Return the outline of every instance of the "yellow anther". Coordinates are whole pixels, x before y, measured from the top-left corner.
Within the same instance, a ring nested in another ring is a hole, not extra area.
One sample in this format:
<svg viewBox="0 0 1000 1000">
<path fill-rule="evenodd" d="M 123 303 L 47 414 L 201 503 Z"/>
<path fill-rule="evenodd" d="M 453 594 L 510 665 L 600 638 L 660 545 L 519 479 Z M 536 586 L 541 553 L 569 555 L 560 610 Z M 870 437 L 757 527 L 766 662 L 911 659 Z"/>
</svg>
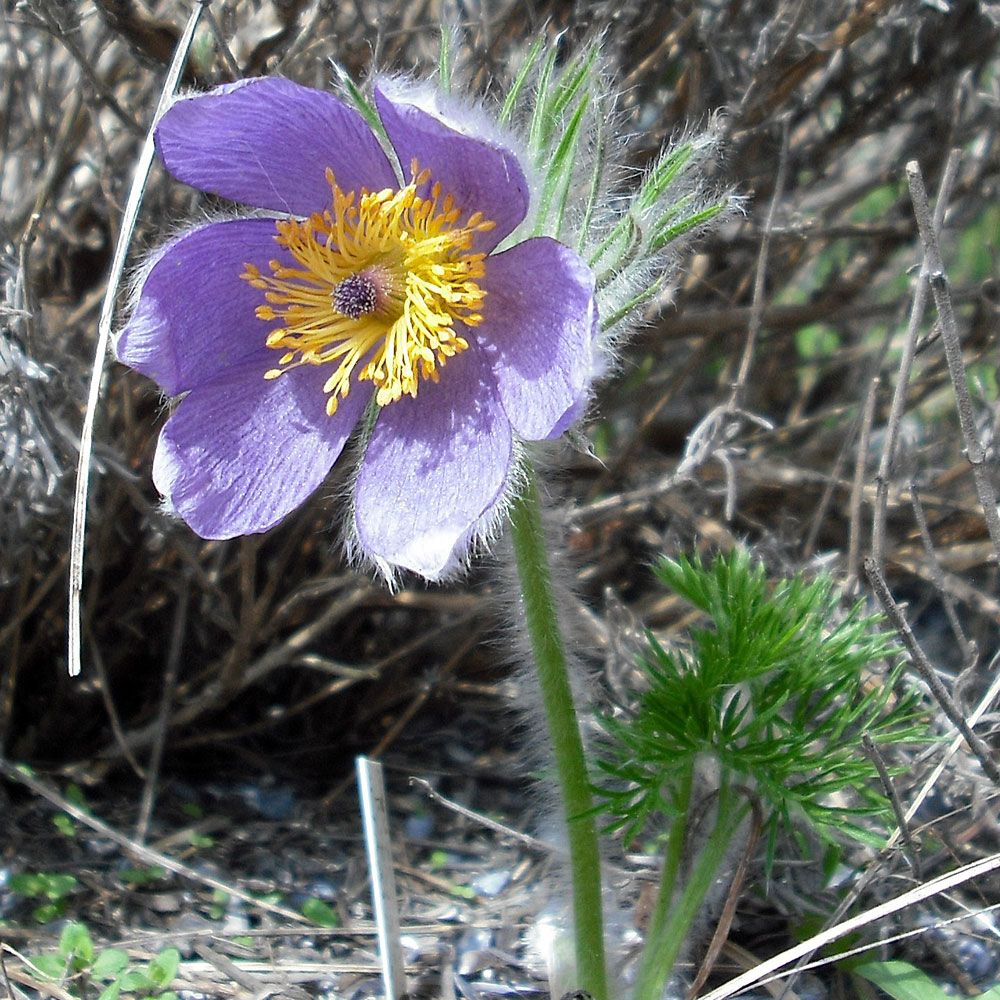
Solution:
<svg viewBox="0 0 1000 1000">
<path fill-rule="evenodd" d="M 463 212 L 436 181 L 425 198 L 417 192 L 430 181 L 431 173 L 412 160 L 410 183 L 398 190 L 342 192 L 331 169 L 324 171 L 332 192 L 332 207 L 305 220 L 290 218 L 276 221 L 276 243 L 292 256 L 294 267 L 275 259 L 269 262 L 270 276 L 248 262 L 239 276 L 264 293 L 265 304 L 255 308 L 258 319 L 283 323 L 266 335 L 266 346 L 283 351 L 277 367 L 264 372 L 268 380 L 301 365 L 334 365 L 324 385 L 327 413 L 333 415 L 355 378 L 374 382 L 377 403 L 384 406 L 406 395 L 416 397 L 420 380 L 437 381 L 444 361 L 469 348 L 467 340 L 455 332 L 455 324 L 480 325 L 486 292 L 475 282 L 485 274 L 484 253 L 470 252 L 475 233 L 488 231 L 496 225 L 477 211 L 460 224 Z"/>
</svg>

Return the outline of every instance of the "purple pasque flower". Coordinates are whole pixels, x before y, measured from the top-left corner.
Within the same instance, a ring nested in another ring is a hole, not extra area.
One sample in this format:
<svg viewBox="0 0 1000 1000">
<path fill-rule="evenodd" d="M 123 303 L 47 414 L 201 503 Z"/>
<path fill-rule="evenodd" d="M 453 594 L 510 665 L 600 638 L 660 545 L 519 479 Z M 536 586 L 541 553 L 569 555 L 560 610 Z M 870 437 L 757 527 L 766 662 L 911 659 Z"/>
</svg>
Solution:
<svg viewBox="0 0 1000 1000">
<path fill-rule="evenodd" d="M 349 546 L 388 573 L 401 566 L 434 580 L 449 573 L 500 518 L 516 464 L 517 441 L 555 438 L 581 412 L 593 373 L 594 274 L 575 252 L 550 238 L 529 238 L 497 250 L 529 213 L 529 186 L 511 142 L 454 107 L 443 113 L 431 92 L 390 81 L 375 89 L 376 108 L 392 149 L 389 155 L 359 113 L 330 94 L 277 78 L 251 79 L 176 102 L 157 124 L 156 144 L 167 169 L 182 182 L 265 212 L 191 228 L 160 250 L 145 270 L 131 317 L 116 341 L 117 358 L 150 377 L 170 396 L 184 396 L 161 431 L 152 476 L 168 507 L 205 538 L 225 538 L 268 530 L 305 500 L 322 482 L 360 422 L 364 449 L 354 483 Z"/>
</svg>

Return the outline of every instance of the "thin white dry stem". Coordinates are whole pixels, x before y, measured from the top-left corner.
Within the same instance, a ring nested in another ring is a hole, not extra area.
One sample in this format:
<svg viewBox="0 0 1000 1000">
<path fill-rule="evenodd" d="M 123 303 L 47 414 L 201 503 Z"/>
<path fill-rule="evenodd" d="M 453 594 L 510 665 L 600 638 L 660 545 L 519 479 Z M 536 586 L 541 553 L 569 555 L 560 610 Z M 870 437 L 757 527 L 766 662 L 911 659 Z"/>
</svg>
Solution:
<svg viewBox="0 0 1000 1000">
<path fill-rule="evenodd" d="M 3 951 L 0 949 L 0 971 L 7 995 L 7 1000 L 14 1000 L 14 992 L 6 966 Z"/>
<path fill-rule="evenodd" d="M 434 802 L 503 836 L 519 842 L 532 849 L 544 853 L 560 853 L 560 848 L 556 845 L 528 835 L 457 803 L 436 791 L 426 780 L 411 775 L 409 783 L 418 788 Z"/>
<path fill-rule="evenodd" d="M 904 816 L 905 822 L 910 823 L 919 809 L 936 784 L 949 761 L 966 742 L 962 733 L 958 733 L 911 803 Z M 879 875 L 882 866 L 876 864 L 869 868 L 853 888 L 838 905 L 830 919 L 835 924 L 849 910 Z M 1000 658 L 999 652 L 990 665 L 990 672 L 995 673 L 995 679 L 967 720 L 969 728 L 974 728 L 1000 694 L 1000 675 L 994 669 Z M 883 857 L 888 856 L 903 835 L 902 829 L 898 826 L 888 838 L 882 853 Z M 795 976 L 824 962 L 811 963 L 802 959 L 794 971 Z M 803 959 L 807 959 L 812 952 L 806 952 Z M 864 947 L 857 950 L 868 950 Z"/>
<path fill-rule="evenodd" d="M 876 769 L 885 794 L 889 798 L 902 840 L 905 854 L 916 879 L 920 880 L 923 876 L 919 852 L 910 833 L 909 824 L 885 760 L 879 748 L 867 731 L 862 736 L 862 744 L 865 752 L 869 757 Z"/>
<path fill-rule="evenodd" d="M 745 410 L 743 402 L 756 347 L 763 324 L 766 302 L 766 281 L 772 233 L 779 203 L 783 194 L 787 170 L 789 126 L 786 118 L 782 125 L 782 143 L 775 186 L 764 223 L 755 276 L 753 297 L 747 327 L 747 335 L 736 377 L 731 384 L 729 398 L 708 412 L 690 433 L 684 454 L 675 475 L 679 481 L 689 476 L 708 459 L 715 459 L 723 468 L 726 480 L 725 499 L 725 517 L 728 522 L 734 518 L 736 502 L 736 472 L 731 459 L 734 449 L 727 444 L 739 433 L 742 419 L 756 423 L 768 430 L 773 428 L 769 421 Z"/>
<path fill-rule="evenodd" d="M 99 320 L 98 337 L 80 440 L 76 485 L 74 497 L 69 576 L 68 625 L 68 668 L 70 676 L 77 676 L 81 671 L 81 599 L 84 562 L 86 521 L 94 424 L 99 401 L 117 294 L 154 155 L 154 131 L 156 122 L 172 100 L 189 52 L 202 11 L 210 0 L 197 0 L 176 49 L 164 82 L 153 120 L 139 155 L 123 216 Z"/>
<path fill-rule="evenodd" d="M 242 963 L 238 963 L 217 951 L 208 944 L 202 942 L 194 944 L 193 949 L 198 955 L 222 976 L 241 987 L 253 998 L 264 998 L 278 994 L 288 1000 L 308 1000 L 310 995 L 299 986 L 284 982 L 278 989 L 275 980 L 282 978 L 282 970 L 279 965 L 263 970 L 262 974 L 248 971 Z"/>
<path fill-rule="evenodd" d="M 22 972 L 17 969 L 7 970 L 4 964 L 5 977 L 39 991 L 44 995 L 54 997 L 58 1000 L 74 1000 L 72 994 L 55 983 L 50 981 L 46 974 L 26 955 L 6 943 L 0 942 L 0 959 L 5 952 L 10 954 L 21 962 L 26 972 Z M 19 998 L 27 995 L 22 991 L 18 991 Z M 9 996 L 10 1000 L 15 1000 L 12 992 Z"/>
<path fill-rule="evenodd" d="M 390 1000 L 400 1000 L 407 992 L 404 961 L 400 937 L 400 924 L 388 822 L 383 770 L 381 763 L 359 755 L 356 759 L 356 769 L 361 805 L 362 820 L 368 860 L 379 951 L 386 996 Z"/>
<path fill-rule="evenodd" d="M 942 919 L 885 937 L 881 938 L 876 942 L 868 942 L 846 951 L 837 951 L 836 955 L 831 955 L 797 967 L 796 973 L 813 970 L 844 961 L 849 958 L 907 940 L 932 933 L 955 924 L 970 920 L 975 917 L 993 912 L 1000 908 L 1000 904 L 994 904 L 975 911 L 971 911 L 946 919 Z M 766 987 L 768 983 L 781 979 L 781 976 L 772 976 L 757 984 Z M 791 996 L 785 993 L 784 1000 L 792 1000 Z"/>
<path fill-rule="evenodd" d="M 730 406 L 737 410 L 742 404 L 758 338 L 763 325 L 770 246 L 777 209 L 784 192 L 788 164 L 789 122 L 787 116 L 782 122 L 782 135 L 777 174 L 772 197 L 764 223 L 754 282 L 754 291 L 747 337 L 737 377 L 732 387 Z"/>
<path fill-rule="evenodd" d="M 700 998 L 700 1000 L 726 1000 L 753 986 L 760 984 L 798 960 L 858 930 L 904 909 L 1000 869 L 1000 852 L 956 869 L 825 930 L 811 938 L 764 961 L 754 968 Z"/>
<path fill-rule="evenodd" d="M 141 781 L 146 781 L 146 772 L 128 743 L 116 705 L 113 699 L 109 680 L 102 655 L 91 630 L 88 628 L 88 638 L 90 642 L 91 660 L 96 676 L 102 701 L 106 712 L 114 740 L 123 757 Z"/>
<path fill-rule="evenodd" d="M 959 732 L 953 739 L 939 762 L 931 773 L 907 810 L 906 817 L 908 821 L 912 819 L 934 787 L 950 760 L 966 742 L 964 736 Z M 994 674 L 994 680 L 975 708 L 968 717 L 968 724 L 970 728 L 975 726 L 1000 695 L 1000 674 L 995 668 L 1000 657 L 998 652 L 987 671 Z M 887 842 L 887 848 L 894 846 L 901 836 L 901 831 L 896 829 Z"/>
</svg>

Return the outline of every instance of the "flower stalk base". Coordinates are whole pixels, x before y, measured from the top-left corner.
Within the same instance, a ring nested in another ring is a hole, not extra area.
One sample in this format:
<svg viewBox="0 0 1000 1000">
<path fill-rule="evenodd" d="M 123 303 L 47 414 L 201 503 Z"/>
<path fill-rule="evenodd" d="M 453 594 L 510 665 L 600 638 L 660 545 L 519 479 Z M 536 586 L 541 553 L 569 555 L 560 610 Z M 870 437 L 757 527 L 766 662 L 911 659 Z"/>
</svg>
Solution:
<svg viewBox="0 0 1000 1000">
<path fill-rule="evenodd" d="M 574 927 L 578 985 L 590 993 L 595 1000 L 609 1000 L 604 951 L 600 859 L 590 783 L 578 719 L 575 710 L 564 643 L 559 623 L 534 471 L 528 469 L 525 486 L 513 504 L 510 514 L 511 531 L 522 598 L 522 608 L 535 662 L 565 814 L 572 887 Z"/>
<path fill-rule="evenodd" d="M 691 870 L 683 887 L 678 891 L 677 886 L 681 860 L 690 827 L 691 797 L 693 774 L 689 774 L 682 791 L 682 811 L 675 820 L 668 838 L 657 901 L 650 919 L 632 1000 L 661 1000 L 681 950 L 687 939 L 695 919 L 702 911 L 709 892 L 724 869 L 725 858 L 749 811 L 749 806 L 725 783 L 718 791 L 715 823 Z"/>
</svg>

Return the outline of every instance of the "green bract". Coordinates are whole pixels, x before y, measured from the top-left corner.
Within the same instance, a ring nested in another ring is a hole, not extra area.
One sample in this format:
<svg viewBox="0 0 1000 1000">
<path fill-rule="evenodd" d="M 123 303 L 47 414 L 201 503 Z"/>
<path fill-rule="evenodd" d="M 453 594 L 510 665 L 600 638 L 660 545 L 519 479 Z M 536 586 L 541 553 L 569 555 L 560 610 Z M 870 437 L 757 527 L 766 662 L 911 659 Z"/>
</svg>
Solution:
<svg viewBox="0 0 1000 1000">
<path fill-rule="evenodd" d="M 526 225 L 535 236 L 549 236 L 575 248 L 599 276 L 597 301 L 602 336 L 618 341 L 634 325 L 639 307 L 669 286 L 676 275 L 680 251 L 688 239 L 704 232 L 739 205 L 731 193 L 715 189 L 706 178 L 707 168 L 720 149 L 721 135 L 718 118 L 713 118 L 704 130 L 683 132 L 656 157 L 637 186 L 622 168 L 624 144 L 616 133 L 619 115 L 599 43 L 593 42 L 560 62 L 565 53 L 560 46 L 539 37 L 527 52 L 497 114 L 499 122 L 525 136 L 527 157 L 538 181 Z M 338 76 L 344 98 L 356 106 L 376 131 L 382 129 L 373 105 L 338 66 Z M 437 85 L 445 94 L 452 92 L 453 46 L 447 31 L 442 33 Z"/>
</svg>

